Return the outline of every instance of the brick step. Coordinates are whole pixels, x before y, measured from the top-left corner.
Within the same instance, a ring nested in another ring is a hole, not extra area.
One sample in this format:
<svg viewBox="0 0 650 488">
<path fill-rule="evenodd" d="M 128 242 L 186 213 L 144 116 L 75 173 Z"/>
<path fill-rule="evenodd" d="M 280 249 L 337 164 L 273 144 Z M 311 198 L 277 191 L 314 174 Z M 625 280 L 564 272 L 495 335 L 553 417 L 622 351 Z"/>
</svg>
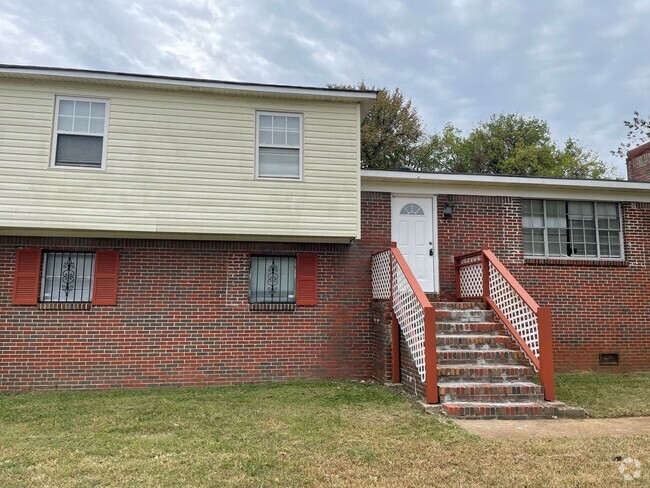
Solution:
<svg viewBox="0 0 650 488">
<path fill-rule="evenodd" d="M 460 310 L 484 310 L 483 303 L 479 301 L 475 302 L 432 302 L 432 304 L 437 311 Z"/>
<path fill-rule="evenodd" d="M 521 381 L 531 381 L 533 371 L 531 367 L 522 365 L 514 365 L 494 364 L 481 366 L 469 364 L 444 364 L 438 366 L 438 376 L 444 381 L 461 381 L 476 382 L 478 378 L 482 382 L 498 382 Z"/>
<path fill-rule="evenodd" d="M 441 404 L 443 411 L 454 418 L 477 419 L 519 419 L 542 418 L 550 418 L 555 415 L 555 407 L 548 405 L 543 402 L 506 402 L 502 403 L 482 402 L 454 402 Z"/>
<path fill-rule="evenodd" d="M 503 329 L 500 323 L 494 322 L 452 322 L 436 321 L 436 332 L 445 334 L 459 334 L 463 333 L 484 334 L 494 333 L 493 334 L 503 333 Z"/>
<path fill-rule="evenodd" d="M 438 385 L 441 402 L 446 403 L 475 401 L 473 402 L 487 402 L 492 403 L 509 402 L 542 401 L 544 392 L 543 387 L 531 382 L 503 382 L 497 383 L 465 382 L 440 382 Z"/>
<path fill-rule="evenodd" d="M 436 310 L 436 321 L 447 322 L 464 322 L 462 323 L 471 322 L 494 322 L 495 320 L 494 312 L 490 310 L 470 309 L 472 310 Z"/>
<path fill-rule="evenodd" d="M 441 350 L 464 350 L 468 349 L 473 350 L 478 349 L 503 348 L 513 344 L 513 339 L 508 335 L 480 334 L 471 334 L 467 333 L 459 334 L 441 334 L 436 334 L 437 347 Z"/>
<path fill-rule="evenodd" d="M 460 350 L 456 349 L 438 349 L 438 365 L 451 364 L 474 364 L 478 365 L 493 364 L 521 365 L 525 364 L 525 358 L 522 352 L 515 350 L 503 348 L 499 349 L 478 349 L 470 350 L 464 349 Z"/>
</svg>

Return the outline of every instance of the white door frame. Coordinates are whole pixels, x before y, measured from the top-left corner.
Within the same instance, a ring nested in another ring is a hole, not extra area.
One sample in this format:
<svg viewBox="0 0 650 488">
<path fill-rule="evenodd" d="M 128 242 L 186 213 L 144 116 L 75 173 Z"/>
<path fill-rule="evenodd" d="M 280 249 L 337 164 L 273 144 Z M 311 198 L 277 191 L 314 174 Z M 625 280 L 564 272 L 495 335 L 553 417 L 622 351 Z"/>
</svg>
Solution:
<svg viewBox="0 0 650 488">
<path fill-rule="evenodd" d="M 415 194 L 391 193 L 391 241 L 397 242 L 397 221 L 395 218 L 395 198 L 420 198 L 431 199 L 432 204 L 431 208 L 432 226 L 431 225 L 432 233 L 431 240 L 434 252 L 433 259 L 433 290 L 423 290 L 427 293 L 439 293 L 440 289 L 439 282 L 439 259 L 438 236 L 437 200 L 437 195 L 425 194 Z"/>
</svg>

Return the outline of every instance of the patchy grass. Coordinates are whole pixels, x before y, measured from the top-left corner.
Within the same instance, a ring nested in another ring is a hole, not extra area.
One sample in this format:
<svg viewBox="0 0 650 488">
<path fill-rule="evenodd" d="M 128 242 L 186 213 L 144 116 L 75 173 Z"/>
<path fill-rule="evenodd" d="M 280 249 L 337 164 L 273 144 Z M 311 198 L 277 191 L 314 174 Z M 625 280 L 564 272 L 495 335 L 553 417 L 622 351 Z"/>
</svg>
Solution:
<svg viewBox="0 0 650 488">
<path fill-rule="evenodd" d="M 586 372 L 580 373 L 565 373 L 556 375 L 556 395 L 559 400 L 568 404 L 584 407 L 591 417 L 600 418 L 634 416 L 650 416 L 650 372 L 643 373 L 613 374 Z"/>
<path fill-rule="evenodd" d="M 625 486 L 613 456 L 632 456 L 650 465 L 650 437 L 537 440 L 521 442 L 478 439 L 447 421 L 426 415 L 410 400 L 379 386 L 345 382 L 306 382 L 219 388 L 0 395 L 0 486 L 76 487 L 107 486 L 147 487 L 170 486 L 389 486 L 410 487 L 433 486 Z"/>
</svg>

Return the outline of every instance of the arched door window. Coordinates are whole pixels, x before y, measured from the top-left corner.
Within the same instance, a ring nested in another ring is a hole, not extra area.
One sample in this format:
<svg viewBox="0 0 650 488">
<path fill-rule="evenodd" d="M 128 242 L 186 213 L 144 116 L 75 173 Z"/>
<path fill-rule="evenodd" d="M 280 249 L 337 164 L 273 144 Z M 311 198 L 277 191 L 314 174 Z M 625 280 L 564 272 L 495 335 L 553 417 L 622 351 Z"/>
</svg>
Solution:
<svg viewBox="0 0 650 488">
<path fill-rule="evenodd" d="M 413 203 L 409 203 L 409 204 L 404 205 L 400 211 L 400 215 L 412 215 L 423 216 L 424 212 L 422 208 L 418 205 Z"/>
</svg>

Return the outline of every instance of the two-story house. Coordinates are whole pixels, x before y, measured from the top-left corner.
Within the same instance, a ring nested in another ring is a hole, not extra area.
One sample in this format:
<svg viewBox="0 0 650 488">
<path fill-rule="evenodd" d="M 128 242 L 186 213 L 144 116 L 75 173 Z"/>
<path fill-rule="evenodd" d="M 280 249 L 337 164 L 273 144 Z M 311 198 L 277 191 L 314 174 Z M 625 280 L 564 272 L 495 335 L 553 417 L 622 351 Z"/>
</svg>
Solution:
<svg viewBox="0 0 650 488">
<path fill-rule="evenodd" d="M 360 125 L 376 96 L 376 92 L 242 83 L 94 71 L 0 65 L 0 390 L 48 388 L 119 388 L 161 385 L 210 385 L 307 377 L 388 380 L 395 377 L 396 343 L 404 345 L 398 365 L 404 383 L 424 383 L 424 311 L 414 308 L 440 304 L 436 329 L 440 395 L 451 388 L 459 363 L 481 365 L 490 374 L 517 376 L 514 367 L 539 369 L 538 329 L 529 334 L 530 319 L 520 324 L 498 300 L 522 301 L 519 288 L 552 311 L 553 363 L 556 369 L 647 370 L 650 366 L 650 195 L 649 146 L 630 153 L 630 182 L 394 172 L 360 169 Z M 504 347 L 499 331 L 470 326 L 461 340 L 449 317 L 460 311 L 441 303 L 464 298 L 483 300 L 518 338 Z M 469 258 L 459 256 L 488 247 L 518 286 L 497 297 L 501 284 Z M 396 309 L 405 297 L 418 298 L 395 329 L 377 313 L 376 301 L 389 297 Z M 382 268 L 376 262 L 395 241 L 399 261 Z M 486 354 L 461 352 L 485 347 Z M 410 330 L 408 320 L 423 324 Z"/>
<path fill-rule="evenodd" d="M 0 389 L 61 387 L 65 388 L 216 384 L 310 376 L 365 378 L 372 377 L 368 316 L 370 291 L 363 281 L 370 269 L 355 241 L 361 237 L 359 125 L 377 94 L 370 92 L 223 82 L 73 70 L 1 66 L 0 71 L 0 326 L 1 335 Z"/>
</svg>

